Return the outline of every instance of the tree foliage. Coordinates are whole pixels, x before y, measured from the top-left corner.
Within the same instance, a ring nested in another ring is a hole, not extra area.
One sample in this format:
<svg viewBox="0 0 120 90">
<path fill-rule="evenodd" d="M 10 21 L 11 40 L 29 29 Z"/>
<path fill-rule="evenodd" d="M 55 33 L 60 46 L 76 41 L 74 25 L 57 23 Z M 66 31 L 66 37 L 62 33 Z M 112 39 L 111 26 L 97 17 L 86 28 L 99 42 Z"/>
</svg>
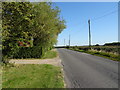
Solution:
<svg viewBox="0 0 120 90">
<path fill-rule="evenodd" d="M 26 59 L 28 54 L 29 58 L 33 58 L 41 57 L 45 52 L 53 47 L 53 45 L 55 45 L 57 41 L 57 37 L 60 32 L 66 27 L 65 25 L 65 21 L 60 18 L 60 11 L 58 7 L 53 8 L 52 5 L 52 3 L 44 2 L 37 3 L 23 2 L 3 2 L 2 5 L 2 32 L 3 52 L 3 57 L 8 56 L 6 57 L 13 58 L 17 58 L 17 56 L 18 56 L 22 58 L 24 56 L 20 56 L 20 53 L 27 53 L 25 57 Z M 23 42 L 28 41 L 33 41 L 33 47 L 20 47 L 18 44 L 19 41 Z M 37 49 L 40 50 L 36 52 L 36 53 L 40 53 L 33 56 L 32 57 L 33 52 L 35 54 L 35 51 L 33 51 Z M 30 56 L 29 53 L 31 53 L 31 57 Z M 22 49 L 24 48 L 25 50 Z M 30 50 L 29 52 L 27 51 Z M 35 49 L 32 49 L 33 48 Z M 25 52 L 22 52 L 23 51 Z"/>
</svg>

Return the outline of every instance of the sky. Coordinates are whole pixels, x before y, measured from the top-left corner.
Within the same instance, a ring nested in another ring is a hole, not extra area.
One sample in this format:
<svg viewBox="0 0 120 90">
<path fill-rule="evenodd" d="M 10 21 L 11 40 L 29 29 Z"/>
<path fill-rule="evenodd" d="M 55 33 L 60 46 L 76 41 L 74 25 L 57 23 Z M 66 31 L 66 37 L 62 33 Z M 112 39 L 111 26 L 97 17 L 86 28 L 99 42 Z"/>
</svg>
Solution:
<svg viewBox="0 0 120 90">
<path fill-rule="evenodd" d="M 61 17 L 67 22 L 65 23 L 67 27 L 60 33 L 58 37 L 58 41 L 57 46 L 68 45 L 69 39 L 69 34 L 70 36 L 71 43 L 72 47 L 74 45 L 81 46 L 90 44 L 88 42 L 88 21 L 90 18 L 91 22 L 91 31 L 92 45 L 98 44 L 103 45 L 105 43 L 117 42 L 118 40 L 118 3 L 116 2 L 54 2 L 54 6 L 55 5 L 59 7 L 61 11 L 60 16 Z"/>
<path fill-rule="evenodd" d="M 62 18 L 66 21 L 66 29 L 63 30 L 62 33 L 60 33 L 57 40 L 58 40 L 57 46 L 69 45 L 69 34 L 70 36 L 70 45 L 75 46 L 77 45 L 78 46 L 88 45 L 89 44 L 88 31 L 88 21 L 90 18 L 91 24 L 90 23 L 91 29 L 91 40 L 92 40 L 91 44 L 93 45 L 98 44 L 102 45 L 106 43 L 117 42 L 118 40 L 118 2 L 54 2 L 53 6 L 58 6 L 61 11 L 60 16 Z M 30 0 L 32 3 L 32 1 L 34 2 L 35 0 Z M 40 0 L 38 0 L 35 1 L 39 1 Z"/>
</svg>

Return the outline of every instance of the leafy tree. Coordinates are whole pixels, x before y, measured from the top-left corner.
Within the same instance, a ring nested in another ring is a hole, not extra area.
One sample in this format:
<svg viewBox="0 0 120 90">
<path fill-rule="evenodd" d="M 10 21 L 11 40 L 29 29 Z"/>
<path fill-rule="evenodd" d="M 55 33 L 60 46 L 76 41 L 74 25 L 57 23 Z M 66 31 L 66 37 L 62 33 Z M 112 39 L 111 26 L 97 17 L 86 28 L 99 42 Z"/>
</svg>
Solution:
<svg viewBox="0 0 120 90">
<path fill-rule="evenodd" d="M 50 3 L 47 3 L 43 2 L 41 3 L 37 3 L 39 4 L 34 3 L 34 9 L 33 9 L 35 14 L 35 18 L 34 22 L 35 20 L 33 27 L 35 24 L 34 30 L 33 28 L 34 32 L 33 30 L 34 34 L 33 32 L 34 36 L 33 34 L 34 40 L 34 45 L 37 45 L 46 46 L 46 48 L 48 48 L 54 45 L 57 41 L 57 37 L 60 32 L 65 28 L 65 24 L 64 26 L 65 21 L 64 20 L 60 20 L 59 14 L 60 12 L 61 11 L 57 8 L 59 7 L 53 8 L 52 8 Z"/>
</svg>

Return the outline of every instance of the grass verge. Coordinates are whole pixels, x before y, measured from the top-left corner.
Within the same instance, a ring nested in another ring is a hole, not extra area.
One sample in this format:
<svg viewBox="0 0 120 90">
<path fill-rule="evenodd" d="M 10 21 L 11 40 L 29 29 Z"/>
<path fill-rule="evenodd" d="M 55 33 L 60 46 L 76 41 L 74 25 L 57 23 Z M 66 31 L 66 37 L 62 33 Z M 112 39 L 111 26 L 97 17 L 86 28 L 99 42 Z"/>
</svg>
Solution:
<svg viewBox="0 0 120 90">
<path fill-rule="evenodd" d="M 57 57 L 58 54 L 57 51 L 54 51 L 50 50 L 52 51 L 47 51 L 43 57 L 41 58 L 44 59 L 48 59 Z"/>
<path fill-rule="evenodd" d="M 115 55 L 110 53 L 103 52 L 91 51 L 85 51 L 85 53 L 86 53 L 98 56 L 102 57 L 116 61 L 120 61 L 120 56 L 119 55 Z"/>
<path fill-rule="evenodd" d="M 116 61 L 120 61 L 120 55 L 117 55 L 105 52 L 102 52 L 89 50 L 88 51 L 76 49 L 69 49 L 72 50 L 77 51 L 90 54 L 93 55 L 102 57 L 112 60 Z"/>
<path fill-rule="evenodd" d="M 2 87 L 5 88 L 63 88 L 64 86 L 63 79 L 60 67 L 58 67 L 51 65 L 46 64 L 40 65 L 36 65 L 32 64 L 30 65 L 21 65 L 9 67 L 4 67 L 3 70 L 3 78 Z"/>
</svg>

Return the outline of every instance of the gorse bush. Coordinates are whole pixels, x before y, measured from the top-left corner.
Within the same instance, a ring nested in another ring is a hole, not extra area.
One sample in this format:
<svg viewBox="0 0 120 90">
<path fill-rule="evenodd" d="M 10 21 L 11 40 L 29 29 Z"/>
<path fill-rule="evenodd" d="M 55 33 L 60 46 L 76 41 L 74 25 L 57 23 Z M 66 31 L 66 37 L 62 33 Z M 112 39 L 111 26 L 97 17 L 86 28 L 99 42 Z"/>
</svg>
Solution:
<svg viewBox="0 0 120 90">
<path fill-rule="evenodd" d="M 62 32 L 62 31 L 66 26 L 65 27 L 65 22 L 64 20 L 60 18 L 60 11 L 58 7 L 53 7 L 52 3 L 50 2 L 31 3 L 29 2 L 2 2 L 2 37 L 3 35 L 2 40 L 3 48 L 2 46 L 3 57 L 12 58 L 41 58 L 45 53 L 47 51 L 51 49 L 52 49 L 53 45 L 55 45 L 57 41 L 57 38 L 58 34 Z"/>
</svg>

